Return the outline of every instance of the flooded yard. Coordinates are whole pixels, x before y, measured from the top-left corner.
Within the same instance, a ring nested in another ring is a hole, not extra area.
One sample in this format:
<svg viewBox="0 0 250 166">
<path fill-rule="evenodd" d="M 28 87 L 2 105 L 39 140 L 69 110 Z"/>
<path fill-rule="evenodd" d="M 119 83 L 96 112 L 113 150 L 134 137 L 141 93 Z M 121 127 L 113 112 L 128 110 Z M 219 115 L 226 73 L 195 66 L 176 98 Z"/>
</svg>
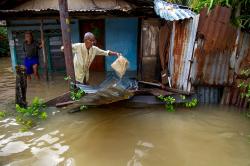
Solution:
<svg viewBox="0 0 250 166">
<path fill-rule="evenodd" d="M 19 127 L 14 118 L 8 117 L 0 121 L 0 165 L 17 166 L 26 166 L 30 165 L 39 166 L 65 165 L 70 166 L 78 165 L 97 166 L 167 166 L 250 166 L 250 120 L 245 117 L 237 108 L 222 106 L 200 106 L 191 110 L 184 108 L 177 108 L 176 112 L 166 112 L 163 106 L 148 106 L 137 108 L 121 105 L 120 107 L 110 106 L 89 109 L 81 112 L 70 114 L 62 109 L 48 108 L 48 119 L 42 122 L 28 132 L 19 132 Z M 14 89 L 15 83 L 8 59 L 0 59 L 0 103 L 0 109 L 5 109 L 12 105 L 14 100 Z M 67 85 L 61 76 L 60 78 L 50 82 L 49 84 L 40 82 L 32 82 L 28 87 L 28 100 L 36 96 L 46 99 L 53 97 L 66 91 Z"/>
</svg>

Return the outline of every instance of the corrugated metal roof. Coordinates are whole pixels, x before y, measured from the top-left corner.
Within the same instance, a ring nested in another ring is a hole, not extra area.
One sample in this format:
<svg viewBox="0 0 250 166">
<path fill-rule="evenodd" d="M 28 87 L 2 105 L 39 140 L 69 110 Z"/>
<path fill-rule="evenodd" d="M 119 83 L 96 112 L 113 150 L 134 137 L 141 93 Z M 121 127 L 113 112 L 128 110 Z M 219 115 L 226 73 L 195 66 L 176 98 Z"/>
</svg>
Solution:
<svg viewBox="0 0 250 166">
<path fill-rule="evenodd" d="M 160 16 L 160 17 L 165 19 L 166 20 L 172 21 L 177 20 L 182 20 L 188 18 L 193 18 L 196 14 L 190 10 L 188 9 L 182 9 L 178 6 L 180 5 L 170 3 L 160 0 L 154 0 L 154 7 L 156 14 Z"/>
</svg>

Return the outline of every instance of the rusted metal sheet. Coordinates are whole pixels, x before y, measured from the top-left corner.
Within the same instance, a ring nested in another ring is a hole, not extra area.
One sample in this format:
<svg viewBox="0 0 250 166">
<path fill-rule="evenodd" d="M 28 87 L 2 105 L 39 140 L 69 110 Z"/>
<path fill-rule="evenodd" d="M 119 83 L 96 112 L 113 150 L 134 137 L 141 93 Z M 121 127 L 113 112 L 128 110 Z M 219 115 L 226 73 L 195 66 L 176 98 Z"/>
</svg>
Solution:
<svg viewBox="0 0 250 166">
<path fill-rule="evenodd" d="M 204 86 L 197 86 L 196 88 L 195 86 L 196 94 L 194 96 L 198 99 L 199 103 L 204 104 L 219 104 L 221 100 L 221 97 L 223 92 L 223 88 L 221 87 Z"/>
<path fill-rule="evenodd" d="M 235 62 L 235 73 L 239 76 L 242 70 L 250 67 L 250 34 L 241 32 L 243 33 L 240 34 L 239 42 L 238 46 L 237 51 Z"/>
<path fill-rule="evenodd" d="M 125 78 L 121 79 L 113 75 L 111 75 L 103 82 L 98 86 L 94 87 L 85 85 L 77 84 L 78 87 L 83 90 L 88 94 L 82 98 L 78 101 L 75 103 L 79 103 L 85 105 L 99 105 L 108 104 L 122 100 L 125 100 L 130 98 L 134 95 L 133 90 L 137 90 L 138 86 L 137 81 Z"/>
<path fill-rule="evenodd" d="M 237 53 L 235 59 L 235 64 L 234 73 L 236 74 L 233 85 L 229 87 L 226 87 L 224 90 L 223 96 L 221 102 L 223 104 L 235 105 L 239 107 L 247 107 L 249 102 L 247 102 L 247 99 L 241 97 L 241 93 L 244 92 L 244 89 L 240 89 L 236 86 L 239 84 L 244 81 L 250 81 L 250 78 L 236 78 L 241 75 L 241 71 L 250 67 L 250 34 L 241 32 L 239 39 L 239 42 L 237 48 Z"/>
<path fill-rule="evenodd" d="M 238 89 L 240 88 L 234 87 L 225 87 L 224 90 L 223 95 L 221 100 L 221 104 L 226 105 L 234 105 L 238 107 L 242 107 L 244 108 L 248 107 L 248 103 L 249 103 L 247 99 L 246 98 L 242 98 L 241 96 L 242 90 Z"/>
<path fill-rule="evenodd" d="M 200 20 L 197 33 L 197 38 L 194 49 L 194 54 L 193 63 L 191 71 L 191 81 L 193 85 L 214 85 L 218 86 L 231 85 L 233 82 L 233 77 L 234 71 L 230 67 L 230 59 L 233 51 L 235 47 L 236 35 L 236 28 L 231 25 L 230 21 L 231 9 L 225 7 L 221 7 L 217 6 L 216 8 L 207 15 L 207 10 L 204 8 L 200 14 Z"/>
<path fill-rule="evenodd" d="M 174 22 L 173 25 L 170 42 L 169 56 L 169 60 L 168 67 L 170 71 L 171 79 L 173 88 L 175 88 L 186 91 L 190 92 L 191 88 L 191 84 L 189 81 L 189 77 L 192 60 L 194 43 L 199 19 L 199 14 L 192 19 L 182 21 Z"/>
</svg>

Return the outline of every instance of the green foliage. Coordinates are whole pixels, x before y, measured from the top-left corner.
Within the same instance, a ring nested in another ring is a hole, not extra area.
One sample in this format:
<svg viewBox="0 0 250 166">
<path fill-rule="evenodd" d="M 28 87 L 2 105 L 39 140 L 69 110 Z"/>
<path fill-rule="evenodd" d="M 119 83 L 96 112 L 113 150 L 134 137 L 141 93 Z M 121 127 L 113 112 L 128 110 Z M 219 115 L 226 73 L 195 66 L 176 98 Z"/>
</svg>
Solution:
<svg viewBox="0 0 250 166">
<path fill-rule="evenodd" d="M 6 113 L 1 111 L 0 112 L 0 118 L 4 118 L 6 115 Z"/>
<path fill-rule="evenodd" d="M 47 113 L 44 111 L 42 110 L 46 107 L 45 105 L 42 101 L 42 100 L 37 97 L 35 97 L 32 102 L 31 105 L 26 108 L 20 107 L 17 103 L 16 106 L 16 110 L 18 114 L 16 117 L 17 122 L 22 125 L 21 131 L 26 131 L 30 129 L 31 128 L 36 125 L 36 121 L 40 119 L 42 120 L 46 120 L 47 118 Z"/>
<path fill-rule="evenodd" d="M 244 98 L 246 98 L 249 104 L 250 102 L 250 83 L 249 79 L 248 79 L 246 80 L 245 80 L 238 84 L 238 88 L 240 88 L 243 92 L 241 93 L 241 97 Z M 246 70 L 242 70 L 240 74 L 248 78 L 250 76 L 250 69 L 244 69 Z M 247 112 L 246 116 L 249 118 L 250 118 L 250 112 Z"/>
<path fill-rule="evenodd" d="M 71 80 L 71 77 L 69 76 L 65 77 L 64 76 L 64 80 Z"/>
<path fill-rule="evenodd" d="M 243 70 L 239 73 L 242 75 L 246 76 L 246 77 L 250 76 L 250 69 L 247 69 Z"/>
<path fill-rule="evenodd" d="M 208 8 L 208 12 L 212 9 L 217 5 L 228 7 L 232 9 L 231 21 L 234 26 L 235 24 L 235 26 L 247 29 L 250 28 L 250 0 L 192 0 L 192 2 L 190 2 L 188 6 L 193 9 L 196 13 L 198 13 L 204 8 Z M 239 13 L 238 11 L 239 9 Z"/>
<path fill-rule="evenodd" d="M 171 97 L 172 96 L 167 96 L 165 97 L 161 95 L 157 97 L 162 101 L 165 102 L 165 109 L 169 112 L 174 112 L 175 110 L 174 106 L 175 102 L 175 98 Z M 188 108 L 192 108 L 196 106 L 197 106 L 198 102 L 198 100 L 196 99 L 192 99 L 191 101 L 187 102 L 184 103 L 184 106 Z M 180 98 L 183 100 L 187 99 L 186 98 L 186 96 L 184 95 L 180 95 Z"/>
<path fill-rule="evenodd" d="M 184 95 L 180 95 L 180 98 L 183 100 L 187 99 L 186 98 L 186 96 Z"/>
<path fill-rule="evenodd" d="M 80 89 L 76 89 L 76 90 L 70 92 L 71 98 L 73 100 L 78 100 L 85 95 L 85 92 L 84 91 Z"/>
<path fill-rule="evenodd" d="M 197 99 L 193 99 L 189 102 L 186 102 L 185 105 L 185 107 L 190 108 L 196 107 L 198 103 L 198 100 Z"/>
<path fill-rule="evenodd" d="M 85 95 L 85 92 L 84 91 L 80 89 L 76 89 L 75 86 L 74 82 L 72 82 L 70 76 L 66 76 L 68 77 L 64 77 L 64 80 L 70 81 L 70 95 L 71 99 L 75 101 L 78 100 Z"/>
<path fill-rule="evenodd" d="M 243 97 L 247 98 L 248 102 L 250 102 L 250 82 L 249 80 L 245 80 L 238 84 L 238 88 L 242 89 L 244 91 L 241 93 L 241 97 L 245 98 Z M 250 75 L 250 69 L 244 69 L 246 70 L 242 70 L 240 74 L 244 76 L 249 77 Z"/>
<path fill-rule="evenodd" d="M 175 100 L 173 97 L 169 96 L 165 97 L 161 95 L 157 97 L 162 101 L 166 103 L 165 104 L 166 111 L 170 112 L 174 112 L 175 110 L 173 104 L 174 106 Z"/>
</svg>

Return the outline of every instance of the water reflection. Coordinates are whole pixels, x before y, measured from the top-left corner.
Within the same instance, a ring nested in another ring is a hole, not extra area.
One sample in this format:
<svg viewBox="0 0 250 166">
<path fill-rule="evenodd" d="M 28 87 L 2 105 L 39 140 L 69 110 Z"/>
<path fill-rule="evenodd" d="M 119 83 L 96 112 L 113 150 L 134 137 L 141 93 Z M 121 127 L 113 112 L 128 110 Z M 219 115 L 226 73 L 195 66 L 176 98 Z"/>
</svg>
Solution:
<svg viewBox="0 0 250 166">
<path fill-rule="evenodd" d="M 150 154 L 148 154 L 149 152 L 154 146 L 153 144 L 148 142 L 138 141 L 137 145 L 134 151 L 134 154 L 130 160 L 128 161 L 127 166 L 142 166 L 142 164 L 140 160 L 144 158 L 142 157 L 147 157 L 145 156 Z"/>
<path fill-rule="evenodd" d="M 234 108 L 219 106 L 202 106 L 192 110 L 178 108 L 176 112 L 170 113 L 166 112 L 162 106 L 146 107 L 136 109 L 126 108 L 122 105 L 119 107 L 108 107 L 96 108 L 73 114 L 69 114 L 63 109 L 59 110 L 54 108 L 48 109 L 48 119 L 40 123 L 34 128 L 27 132 L 19 132 L 20 127 L 16 122 L 15 118 L 11 117 L 0 120 L 0 165 L 17 166 L 26 166 L 30 165 L 39 166 L 63 165 L 68 166 L 82 165 L 93 166 L 120 166 L 124 165 L 131 166 L 212 166 L 250 166 L 250 121 Z M 14 79 L 10 69 L 7 65 L 0 63 L 0 111 L 4 109 L 8 109 L 13 111 L 13 104 L 4 104 L 14 99 L 14 86 L 7 83 Z M 50 97 L 62 93 L 66 86 L 62 80 L 53 81 L 49 85 L 44 83 L 32 83 L 29 88 L 30 92 L 29 97 L 35 96 Z"/>
<path fill-rule="evenodd" d="M 64 134 L 57 130 L 50 132 L 46 134 L 39 133 L 40 129 L 32 132 L 24 132 L 12 133 L 9 137 L 5 135 L 1 136 L 0 145 L 0 156 L 3 157 L 9 156 L 10 157 L 18 156 L 15 154 L 23 154 L 23 157 L 15 159 L 9 163 L 9 161 L 3 159 L 4 163 L 5 162 L 9 164 L 5 164 L 10 166 L 21 165 L 30 165 L 53 166 L 65 161 L 65 157 L 61 157 L 65 152 L 69 150 L 69 146 L 65 144 L 65 141 L 63 140 Z M 72 159 L 71 160 L 67 159 L 66 161 L 67 165 L 73 164 L 74 163 Z M 41 136 L 37 136 L 41 134 Z"/>
</svg>

